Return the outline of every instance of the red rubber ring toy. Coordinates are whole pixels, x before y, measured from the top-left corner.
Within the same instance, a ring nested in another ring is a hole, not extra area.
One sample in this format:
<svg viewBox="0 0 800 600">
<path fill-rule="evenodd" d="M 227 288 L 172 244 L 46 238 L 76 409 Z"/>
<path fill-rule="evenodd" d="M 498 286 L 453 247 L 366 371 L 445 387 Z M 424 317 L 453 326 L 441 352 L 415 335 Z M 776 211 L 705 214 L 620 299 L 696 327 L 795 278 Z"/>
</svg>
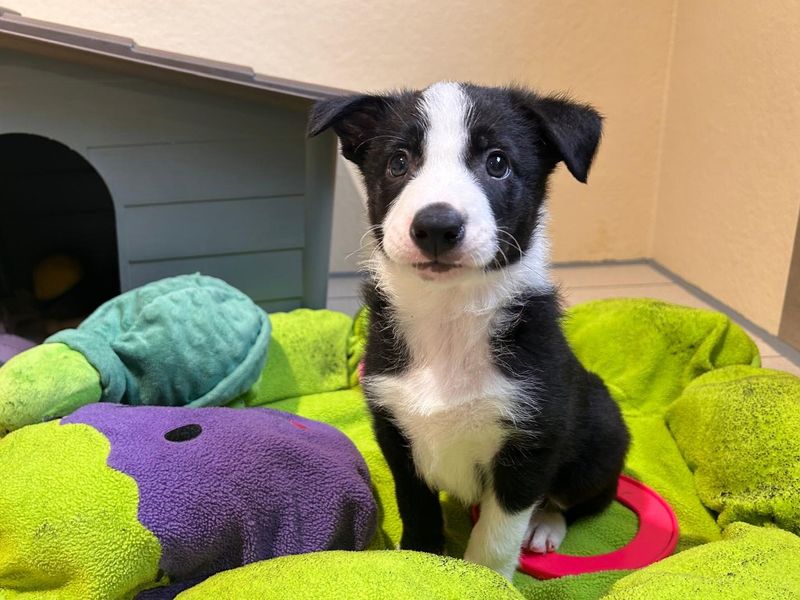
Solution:
<svg viewBox="0 0 800 600">
<path fill-rule="evenodd" d="M 625 570 L 641 568 L 665 558 L 671 554 L 677 545 L 679 534 L 678 522 L 672 509 L 666 501 L 651 488 L 625 475 L 620 475 L 616 499 L 636 514 L 639 522 L 637 533 L 629 543 L 621 548 L 606 554 L 591 556 L 577 556 L 563 555 L 556 552 L 541 554 L 523 548 L 519 561 L 519 568 L 522 572 L 540 579 L 549 579 L 564 576 L 608 570 Z M 477 521 L 479 510 L 475 505 L 472 510 L 473 522 Z"/>
</svg>

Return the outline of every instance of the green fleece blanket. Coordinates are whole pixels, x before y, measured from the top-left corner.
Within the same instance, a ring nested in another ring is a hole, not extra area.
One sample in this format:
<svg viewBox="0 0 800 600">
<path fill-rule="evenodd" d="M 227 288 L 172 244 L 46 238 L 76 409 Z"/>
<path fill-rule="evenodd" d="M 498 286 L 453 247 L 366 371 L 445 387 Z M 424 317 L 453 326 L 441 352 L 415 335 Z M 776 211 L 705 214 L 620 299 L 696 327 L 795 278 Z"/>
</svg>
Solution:
<svg viewBox="0 0 800 600">
<path fill-rule="evenodd" d="M 232 403 L 236 406 L 267 406 L 330 423 L 350 437 L 366 460 L 379 507 L 378 528 L 367 553 L 289 556 L 223 573 L 189 591 L 185 597 L 244 597 L 377 598 L 381 588 L 391 597 L 513 598 L 517 592 L 527 599 L 622 598 L 776 598 L 800 597 L 797 579 L 800 454 L 797 432 L 800 425 L 800 378 L 759 368 L 757 348 L 744 332 L 723 315 L 646 300 L 607 300 L 574 307 L 565 319 L 565 331 L 579 358 L 606 381 L 634 437 L 625 472 L 658 490 L 672 504 L 680 523 L 680 540 L 676 555 L 634 573 L 615 571 L 540 581 L 519 573 L 514 578 L 516 593 L 486 569 L 455 560 L 462 555 L 471 529 L 467 508 L 444 496 L 448 559 L 412 553 L 382 552 L 396 547 L 402 532 L 391 474 L 374 439 L 363 395 L 357 384 L 357 365 L 363 353 L 366 315 L 353 320 L 332 311 L 303 311 L 273 315 L 269 358 L 258 385 Z M 0 598 L 39 598 L 130 597 L 146 581 L 157 579 L 158 542 L 141 527 L 135 513 L 118 511 L 120 503 L 130 507 L 139 492 L 114 480 L 115 472 L 100 462 L 64 466 L 60 447 L 40 448 L 31 427 L 16 433 L 14 443 L 29 443 L 29 456 L 48 455 L 37 463 L 45 480 L 67 467 L 80 469 L 81 476 L 47 498 L 31 497 L 30 487 L 11 475 L 0 484 L 14 491 L 6 496 L 27 512 L 29 523 L 43 523 L 32 538 L 0 540 Z M 576 523 L 570 529 L 560 551 L 573 554 L 598 554 L 623 546 L 636 532 L 636 518 L 616 503 L 602 515 Z M 68 525 L 82 532 L 78 551 L 65 554 L 47 543 L 54 521 L 47 516 L 59 513 L 64 502 L 84 515 Z M 71 441 L 94 455 L 103 455 L 101 440 L 89 436 Z M 0 452 L 0 471 L 14 474 L 17 457 Z M 6 549 L 28 545 L 31 552 L 12 555 Z M 21 572 L 39 574 L 31 581 L 18 581 Z M 71 354 L 55 352 L 68 368 Z M 85 389 L 77 384 L 70 393 L 78 397 Z M 118 542 L 106 533 L 119 527 Z M 56 581 L 46 579 L 53 571 L 63 575 Z"/>
<path fill-rule="evenodd" d="M 718 514 L 717 521 L 722 528 L 737 521 L 773 525 L 800 535 L 800 379 L 788 373 L 744 366 L 733 366 L 710 372 L 692 381 L 667 413 L 667 420 L 677 444 L 694 476 L 697 493 L 703 504 Z"/>
<path fill-rule="evenodd" d="M 212 598 L 228 598 L 270 600 L 300 599 L 305 600 L 409 600 L 426 599 L 449 600 L 523 600 L 522 596 L 501 576 L 485 567 L 450 558 L 409 551 L 376 551 L 356 552 L 330 551 L 294 556 L 288 556 L 261 562 L 218 574 L 178 596 L 178 600 L 206 600 Z"/>
<path fill-rule="evenodd" d="M 62 600 L 109 599 L 131 598 L 148 583 L 157 581 L 162 548 L 157 537 L 139 521 L 137 510 L 140 492 L 134 479 L 112 468 L 107 461 L 111 449 L 109 440 L 98 431 L 86 425 L 61 426 L 58 420 L 22 429 L 0 441 L 0 582 L 0 599 Z"/>
<path fill-rule="evenodd" d="M 705 577 L 725 576 L 726 569 L 746 579 L 757 562 L 743 564 L 725 540 L 734 534 L 722 529 L 729 521 L 718 522 L 713 504 L 697 491 L 697 462 L 684 459 L 685 439 L 697 439 L 693 431 L 677 438 L 669 428 L 683 407 L 705 402 L 720 411 L 731 410 L 726 404 L 739 396 L 750 397 L 754 394 L 748 385 L 736 392 L 737 374 L 771 376 L 761 368 L 756 346 L 739 327 L 722 314 L 646 300 L 606 300 L 573 307 L 565 319 L 565 331 L 578 356 L 587 367 L 601 375 L 621 407 L 633 439 L 625 471 L 655 489 L 669 501 L 677 515 L 681 532 L 677 553 L 702 544 L 704 552 L 695 559 L 689 554 L 682 568 L 691 570 L 693 562 L 712 565 Z M 396 548 L 402 532 L 391 476 L 373 436 L 360 388 L 351 386 L 363 348 L 365 315 L 356 318 L 350 339 L 343 342 L 342 330 L 331 334 L 330 352 L 346 352 L 347 361 L 340 361 L 339 390 L 282 399 L 256 393 L 247 398 L 246 405 L 267 405 L 333 424 L 353 439 L 369 465 L 380 508 L 379 529 L 371 548 Z M 574 524 L 560 550 L 565 553 L 585 555 L 607 552 L 624 545 L 636 532 L 636 520 L 631 512 L 618 504 L 602 515 Z M 614 571 L 540 581 L 517 572 L 514 583 L 525 598 L 596 598 L 614 590 L 627 580 L 626 572 Z M 757 392 L 764 410 L 790 415 L 790 396 L 800 400 L 800 379 L 784 374 L 761 386 Z M 448 555 L 462 556 L 471 526 L 466 508 L 444 496 Z M 296 372 L 334 358 L 323 359 L 303 343 L 303 336 L 283 336 L 295 342 L 282 344 L 282 354 Z M 766 467 L 748 471 L 754 480 L 785 465 L 787 445 L 779 445 L 762 457 Z M 316 321 L 332 319 L 324 311 L 281 317 L 281 328 L 314 329 Z M 774 437 L 777 429 L 792 437 L 797 429 L 794 421 L 775 418 L 753 423 L 763 437 Z M 691 383 L 724 371 L 732 374 L 722 388 L 708 387 L 693 401 Z M 788 489 L 779 504 L 797 509 L 800 499 L 795 491 L 799 480 L 796 470 L 780 481 Z M 653 578 L 643 589 L 649 598 L 680 598 Z M 731 445 L 717 457 L 733 471 L 739 463 L 738 454 Z M 771 561 L 776 578 L 787 562 Z M 735 518 L 740 519 L 753 515 L 738 509 Z M 779 554 L 792 545 L 777 544 Z M 763 510 L 753 522 L 764 523 Z M 763 507 L 765 498 L 750 500 Z M 785 507 L 773 510 L 785 514 Z"/>
<path fill-rule="evenodd" d="M 612 585 L 606 600 L 651 600 L 655 598 L 686 599 L 750 600 L 768 598 L 790 600 L 800 598 L 800 538 L 788 532 L 775 528 L 753 526 L 745 523 L 735 523 L 724 530 L 721 541 L 703 545 L 672 556 L 621 579 Z"/>
</svg>

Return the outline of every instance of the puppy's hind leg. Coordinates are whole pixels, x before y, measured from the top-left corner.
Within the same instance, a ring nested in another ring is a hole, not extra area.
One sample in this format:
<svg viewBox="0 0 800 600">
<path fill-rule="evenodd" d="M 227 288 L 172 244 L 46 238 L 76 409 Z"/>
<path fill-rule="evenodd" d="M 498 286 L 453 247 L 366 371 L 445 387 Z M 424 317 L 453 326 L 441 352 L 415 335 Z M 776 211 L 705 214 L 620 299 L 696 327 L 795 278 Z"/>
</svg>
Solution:
<svg viewBox="0 0 800 600">
<path fill-rule="evenodd" d="M 493 491 L 489 488 L 482 499 L 480 516 L 472 531 L 464 557 L 468 561 L 484 565 L 498 572 L 510 581 L 517 567 L 521 546 L 530 522 L 535 505 L 514 513 L 507 512 L 498 502 Z"/>
</svg>

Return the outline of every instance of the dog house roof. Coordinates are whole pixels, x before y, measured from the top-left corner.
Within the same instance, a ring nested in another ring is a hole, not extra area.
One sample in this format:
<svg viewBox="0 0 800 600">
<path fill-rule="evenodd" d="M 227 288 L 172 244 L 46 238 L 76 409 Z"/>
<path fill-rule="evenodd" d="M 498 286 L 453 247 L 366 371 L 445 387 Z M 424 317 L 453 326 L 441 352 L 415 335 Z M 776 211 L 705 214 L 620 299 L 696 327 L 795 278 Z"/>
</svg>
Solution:
<svg viewBox="0 0 800 600">
<path fill-rule="evenodd" d="M 15 11 L 0 7 L 0 48 L 16 49 L 94 65 L 99 67 L 135 73 L 149 78 L 178 80 L 182 83 L 207 88 L 230 88 L 238 94 L 264 96 L 303 103 L 345 93 L 344 90 L 260 74 L 245 66 L 165 51 L 138 45 L 133 39 L 24 17 Z"/>
</svg>

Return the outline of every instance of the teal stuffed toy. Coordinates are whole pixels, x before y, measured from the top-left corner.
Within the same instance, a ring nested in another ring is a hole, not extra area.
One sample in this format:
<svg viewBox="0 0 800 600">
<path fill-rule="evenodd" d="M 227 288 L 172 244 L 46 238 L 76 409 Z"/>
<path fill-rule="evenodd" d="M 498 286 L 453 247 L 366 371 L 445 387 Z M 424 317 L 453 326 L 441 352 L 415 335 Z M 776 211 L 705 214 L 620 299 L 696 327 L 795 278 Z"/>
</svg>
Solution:
<svg viewBox="0 0 800 600">
<path fill-rule="evenodd" d="M 244 394 L 256 383 L 265 364 L 270 336 L 270 324 L 267 315 L 246 295 L 216 278 L 195 274 L 164 279 L 127 292 L 103 304 L 77 328 L 61 331 L 47 339 L 45 343 L 17 355 L 0 368 L 0 437 L 23 426 L 67 415 L 85 404 L 100 401 L 139 405 L 185 406 L 203 407 L 223 405 Z"/>
</svg>

